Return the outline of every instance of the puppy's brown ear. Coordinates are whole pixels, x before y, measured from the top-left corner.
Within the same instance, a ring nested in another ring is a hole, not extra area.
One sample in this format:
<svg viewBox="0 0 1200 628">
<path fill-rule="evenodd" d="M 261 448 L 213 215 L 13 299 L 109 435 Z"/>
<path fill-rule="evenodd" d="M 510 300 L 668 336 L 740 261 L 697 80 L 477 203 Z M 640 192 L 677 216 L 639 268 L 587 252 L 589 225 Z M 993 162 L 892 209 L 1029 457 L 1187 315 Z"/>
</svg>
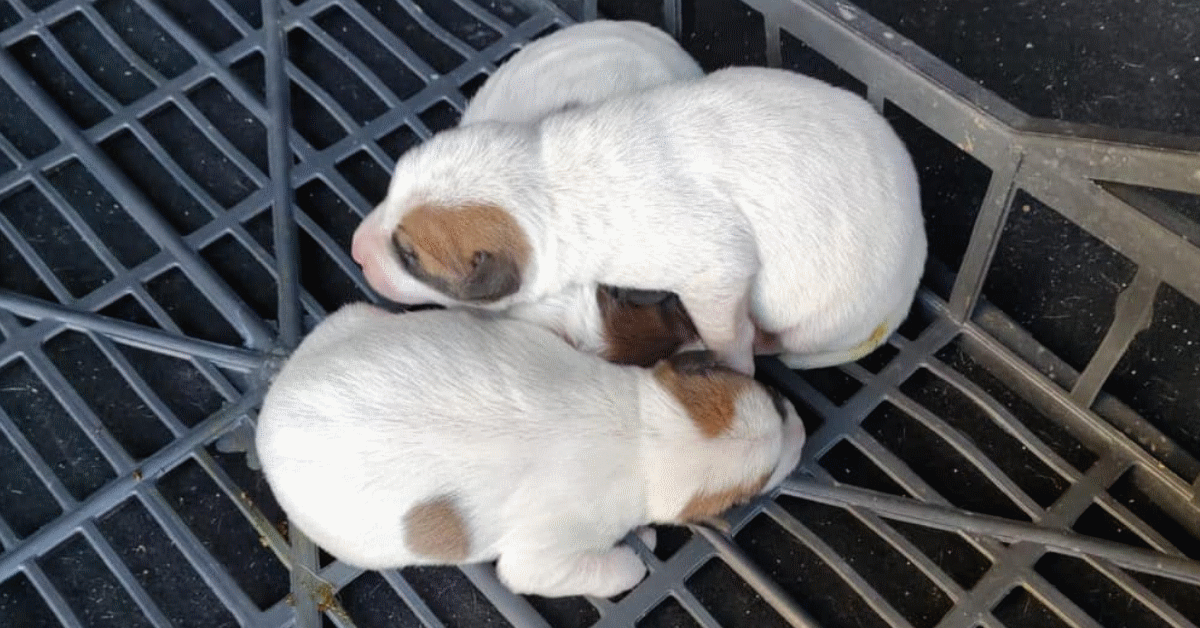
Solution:
<svg viewBox="0 0 1200 628">
<path fill-rule="evenodd" d="M 504 253 L 495 253 L 488 251 L 476 251 L 472 258 L 472 269 L 462 282 L 460 289 L 460 299 L 465 301 L 484 302 L 494 301 L 513 294 L 519 290 L 521 283 L 521 269 L 517 262 Z"/>
<path fill-rule="evenodd" d="M 681 305 L 674 309 L 671 304 L 679 302 L 672 293 L 617 288 L 601 284 L 596 290 L 597 302 L 603 323 L 605 344 L 603 357 L 614 363 L 649 367 L 670 356 L 684 343 L 695 339 L 694 328 Z"/>
<path fill-rule="evenodd" d="M 531 254 L 531 248 L 524 232 L 511 214 L 501 207 L 484 204 L 444 205 L 426 204 L 415 207 L 403 217 L 393 237 L 401 264 L 414 278 L 458 300 L 477 302 L 491 302 L 510 295 L 520 290 L 524 270 Z"/>
<path fill-rule="evenodd" d="M 686 410 L 690 418 L 703 435 L 709 438 L 719 437 L 732 426 L 736 413 L 736 401 L 752 380 L 720 363 L 712 351 L 689 351 L 677 354 L 660 363 L 654 370 L 654 374 L 663 387 L 673 395 Z"/>
</svg>

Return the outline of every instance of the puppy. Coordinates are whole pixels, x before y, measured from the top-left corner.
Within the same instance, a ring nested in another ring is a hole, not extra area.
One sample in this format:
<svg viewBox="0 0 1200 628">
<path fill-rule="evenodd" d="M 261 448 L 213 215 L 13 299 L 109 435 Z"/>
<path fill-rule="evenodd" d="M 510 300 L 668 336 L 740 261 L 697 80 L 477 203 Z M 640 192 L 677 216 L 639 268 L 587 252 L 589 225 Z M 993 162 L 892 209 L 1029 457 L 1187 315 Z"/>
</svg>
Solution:
<svg viewBox="0 0 1200 628">
<path fill-rule="evenodd" d="M 393 315 L 371 305 L 354 304 L 330 316 L 305 339 L 274 380 L 258 419 L 257 448 L 268 482 L 291 523 L 340 560 L 367 569 L 498 560 L 498 577 L 515 592 L 554 596 L 583 594 L 608 598 L 640 582 L 647 569 L 630 547 L 616 544 L 630 529 L 649 523 L 684 523 L 705 520 L 778 485 L 797 465 L 805 434 L 791 403 L 751 379 L 720 366 L 708 352 L 680 353 L 650 369 L 616 365 L 569 347 L 560 337 L 532 323 L 459 309 Z"/>
<path fill-rule="evenodd" d="M 524 123 L 537 120 L 552 112 L 575 106 L 596 103 L 620 95 L 676 81 L 697 78 L 703 75 L 702 69 L 670 36 L 660 30 L 642 22 L 597 20 L 569 26 L 525 46 L 488 78 L 464 111 L 460 125 L 486 121 Z"/>
<path fill-rule="evenodd" d="M 908 312 L 923 269 L 926 243 L 915 171 L 907 150 L 886 121 L 862 98 L 814 79 L 779 69 L 730 68 L 704 77 L 557 113 L 532 126 L 479 123 L 443 133 L 406 154 L 397 165 L 385 200 L 359 229 L 355 253 L 370 284 L 387 297 L 403 303 L 435 302 L 504 310 L 599 284 L 676 292 L 705 345 L 738 371 L 752 373 L 755 336 L 771 339 L 790 364 L 813 364 L 866 352 L 886 339 Z"/>
</svg>

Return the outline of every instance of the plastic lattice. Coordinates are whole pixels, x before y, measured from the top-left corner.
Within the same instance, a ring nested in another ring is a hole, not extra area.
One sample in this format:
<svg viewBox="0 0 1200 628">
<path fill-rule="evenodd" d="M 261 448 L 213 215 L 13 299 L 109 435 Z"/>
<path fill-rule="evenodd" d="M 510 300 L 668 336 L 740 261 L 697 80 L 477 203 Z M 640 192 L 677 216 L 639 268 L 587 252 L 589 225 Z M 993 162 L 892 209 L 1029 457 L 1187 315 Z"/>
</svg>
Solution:
<svg viewBox="0 0 1200 628">
<path fill-rule="evenodd" d="M 0 2 L 0 624 L 16 626 L 288 626 L 349 625 L 1018 627 L 1025 626 L 1194 626 L 1200 622 L 1200 522 L 1195 483 L 1200 475 L 1195 343 L 1200 343 L 1197 141 L 1082 127 L 1026 117 L 851 5 L 831 0 L 749 0 L 733 18 L 761 25 L 760 57 L 855 89 L 884 109 L 913 149 L 925 183 L 931 168 L 951 170 L 973 203 L 953 206 L 925 193 L 935 258 L 911 318 L 889 344 L 855 365 L 798 373 L 764 360 L 762 374 L 815 417 L 801 467 L 776 495 L 729 514 L 734 534 L 663 528 L 646 581 L 616 601 L 513 596 L 488 565 L 365 573 L 329 558 L 291 529 L 245 450 L 267 378 L 310 326 L 342 303 L 371 297 L 348 251 L 351 231 L 386 189 L 391 164 L 405 150 L 454 122 L 468 95 L 522 43 L 571 22 L 555 4 L 530 0 L 61 0 Z M 678 33 L 688 7 L 672 0 L 663 3 L 666 26 Z M 1009 295 L 1022 289 L 1046 296 L 1036 316 Z M 1031 246 L 1044 248 L 1045 268 L 1023 267 Z M 592 15 L 595 2 L 560 2 L 575 15 Z M 1055 246 L 1066 239 L 1083 243 L 1068 254 Z"/>
</svg>

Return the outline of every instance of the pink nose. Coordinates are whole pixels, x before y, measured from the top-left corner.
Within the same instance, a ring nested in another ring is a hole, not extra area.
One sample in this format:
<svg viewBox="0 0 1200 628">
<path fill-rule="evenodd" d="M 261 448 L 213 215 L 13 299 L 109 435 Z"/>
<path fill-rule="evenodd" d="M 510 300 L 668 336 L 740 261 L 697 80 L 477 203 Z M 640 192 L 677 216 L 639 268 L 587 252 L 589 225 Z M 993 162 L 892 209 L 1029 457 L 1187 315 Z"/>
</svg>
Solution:
<svg viewBox="0 0 1200 628">
<path fill-rule="evenodd" d="M 352 241 L 351 253 L 353 260 L 361 266 L 363 266 L 366 255 L 366 246 L 364 242 L 363 231 L 361 228 L 356 230 L 353 236 Z"/>
</svg>

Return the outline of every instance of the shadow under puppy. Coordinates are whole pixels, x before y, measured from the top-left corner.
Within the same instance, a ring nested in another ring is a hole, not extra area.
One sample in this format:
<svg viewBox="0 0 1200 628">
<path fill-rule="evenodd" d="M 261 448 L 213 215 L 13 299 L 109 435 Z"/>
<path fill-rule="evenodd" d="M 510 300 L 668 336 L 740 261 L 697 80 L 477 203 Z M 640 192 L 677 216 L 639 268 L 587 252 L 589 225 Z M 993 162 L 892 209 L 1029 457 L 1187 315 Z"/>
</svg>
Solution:
<svg viewBox="0 0 1200 628">
<path fill-rule="evenodd" d="M 552 332 L 531 323 L 462 310 L 423 311 L 395 316 L 371 305 L 354 304 L 334 313 L 305 339 L 274 380 L 258 419 L 257 447 L 268 482 L 291 523 L 339 559 L 360 567 L 377 569 L 426 564 L 459 564 L 497 559 L 498 577 L 515 592 L 557 596 L 581 594 L 608 597 L 637 585 L 647 569 L 631 547 L 617 544 L 631 529 L 651 523 L 681 524 L 707 519 L 778 485 L 798 463 L 805 435 L 795 407 L 768 388 L 717 363 L 709 352 L 681 352 L 650 369 L 618 365 L 576 350 Z"/>
<path fill-rule="evenodd" d="M 550 115 L 533 125 L 479 123 L 447 131 L 410 151 L 398 161 L 387 196 L 356 232 L 354 253 L 370 285 L 397 302 L 470 306 L 508 313 L 561 331 L 578 346 L 588 348 L 599 320 L 591 293 L 598 284 L 676 293 L 704 343 L 739 372 L 752 373 L 756 339 L 771 340 L 761 353 L 776 353 L 795 369 L 825 366 L 859 358 L 883 343 L 907 316 L 924 267 L 926 241 L 915 170 L 905 148 L 886 120 L 858 95 L 794 73 L 764 68 L 734 68 Z M 554 321 L 547 304 L 556 304 L 571 317 Z"/>
</svg>

